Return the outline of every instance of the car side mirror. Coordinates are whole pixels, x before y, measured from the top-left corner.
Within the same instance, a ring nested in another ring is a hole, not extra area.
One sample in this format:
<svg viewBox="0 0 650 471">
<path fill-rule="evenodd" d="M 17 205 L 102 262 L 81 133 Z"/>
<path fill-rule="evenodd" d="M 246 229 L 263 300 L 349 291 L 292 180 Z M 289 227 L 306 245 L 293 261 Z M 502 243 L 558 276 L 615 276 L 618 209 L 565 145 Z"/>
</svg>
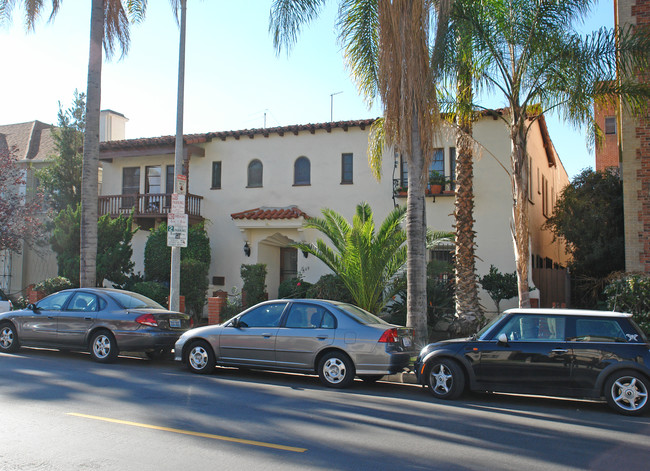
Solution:
<svg viewBox="0 0 650 471">
<path fill-rule="evenodd" d="M 38 308 L 35 304 L 31 303 L 27 305 L 27 309 L 31 310 L 35 312 L 38 312 Z"/>
<path fill-rule="evenodd" d="M 233 318 L 231 322 L 231 325 L 235 328 L 239 328 L 240 326 L 239 318 Z"/>
<path fill-rule="evenodd" d="M 498 339 L 497 339 L 499 343 L 506 344 L 508 343 L 508 339 L 505 333 L 501 333 L 498 337 Z"/>
</svg>

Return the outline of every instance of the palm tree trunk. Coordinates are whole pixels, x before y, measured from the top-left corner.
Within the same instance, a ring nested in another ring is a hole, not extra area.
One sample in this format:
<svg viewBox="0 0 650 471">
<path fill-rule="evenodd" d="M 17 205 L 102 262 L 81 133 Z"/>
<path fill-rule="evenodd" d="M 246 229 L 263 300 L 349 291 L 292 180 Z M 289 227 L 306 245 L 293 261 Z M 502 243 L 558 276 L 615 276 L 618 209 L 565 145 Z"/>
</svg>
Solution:
<svg viewBox="0 0 650 471">
<path fill-rule="evenodd" d="M 456 150 L 457 154 L 456 167 L 455 232 L 455 301 L 456 319 L 449 330 L 455 335 L 469 335 L 475 330 L 482 313 L 479 301 L 475 261 L 475 237 L 473 213 L 474 206 L 473 179 L 472 104 L 473 98 L 472 77 L 467 61 L 461 60 L 458 65 L 457 84 L 457 97 L 460 109 L 457 118 L 457 123 L 459 131 L 456 138 Z M 470 38 L 461 33 L 461 47 L 465 46 Z"/>
<path fill-rule="evenodd" d="M 515 249 L 515 257 L 518 286 L 519 308 L 530 308 L 530 301 L 528 285 L 529 237 L 528 204 L 528 168 L 526 159 L 525 136 L 525 130 L 522 117 L 511 125 L 511 161 L 513 170 L 512 179 L 512 188 L 514 201 L 513 214 L 514 223 L 513 234 Z"/>
<path fill-rule="evenodd" d="M 424 222 L 424 216 L 425 204 L 423 175 L 426 174 L 425 161 L 422 151 L 418 121 L 418 114 L 414 112 L 411 129 L 411 143 L 412 155 L 408 156 L 408 184 L 406 224 L 407 240 L 407 326 L 413 328 L 416 346 L 420 347 L 428 344 L 427 314 L 426 309 L 427 302 L 426 285 L 426 230 Z"/>
<path fill-rule="evenodd" d="M 81 203 L 80 264 L 80 287 L 93 287 L 104 280 L 97 280 L 96 269 L 97 241 L 98 189 L 98 167 L 101 88 L 102 50 L 104 19 L 104 0 L 92 0 L 90 42 L 86 109 L 86 125 L 84 133 L 84 140 Z"/>
</svg>

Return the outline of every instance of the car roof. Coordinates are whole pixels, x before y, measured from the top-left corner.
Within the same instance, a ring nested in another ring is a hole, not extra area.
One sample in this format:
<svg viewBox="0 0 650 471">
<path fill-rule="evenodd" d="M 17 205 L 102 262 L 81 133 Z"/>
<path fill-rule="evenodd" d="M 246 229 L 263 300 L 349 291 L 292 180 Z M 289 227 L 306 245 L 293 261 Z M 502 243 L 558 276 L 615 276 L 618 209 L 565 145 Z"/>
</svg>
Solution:
<svg viewBox="0 0 650 471">
<path fill-rule="evenodd" d="M 632 314 L 613 311 L 582 310 L 578 309 L 551 308 L 515 308 L 503 311 L 508 314 L 520 314 L 541 315 L 539 314 L 556 315 L 583 316 L 606 317 L 632 317 Z"/>
</svg>

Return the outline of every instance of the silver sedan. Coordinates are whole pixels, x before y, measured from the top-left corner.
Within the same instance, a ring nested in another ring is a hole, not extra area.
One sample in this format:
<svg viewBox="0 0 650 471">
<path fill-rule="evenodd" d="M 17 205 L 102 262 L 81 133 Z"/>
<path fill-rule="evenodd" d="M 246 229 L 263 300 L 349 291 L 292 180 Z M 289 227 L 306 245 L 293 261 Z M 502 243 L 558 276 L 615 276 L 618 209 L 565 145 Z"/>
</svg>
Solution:
<svg viewBox="0 0 650 471">
<path fill-rule="evenodd" d="M 413 334 L 411 329 L 390 324 L 356 306 L 339 302 L 319 300 L 288 300 L 284 299 L 264 302 L 252 307 L 224 323 L 192 329 L 181 336 L 175 346 L 175 359 L 184 363 L 194 373 L 210 373 L 216 365 L 298 372 L 309 374 L 317 373 L 322 383 L 328 386 L 341 388 L 350 385 L 356 375 L 367 381 L 376 381 L 385 375 L 400 372 L 410 364 L 411 359 L 416 353 L 413 349 Z"/>
<path fill-rule="evenodd" d="M 16 351 L 21 346 L 46 347 L 73 350 L 88 350 L 96 362 L 113 362 L 121 351 L 145 351 L 152 357 L 158 356 L 166 351 L 170 351 L 181 334 L 191 327 L 191 316 L 182 313 L 169 311 L 151 299 L 136 293 L 116 289 L 96 288 L 79 288 L 57 292 L 24 309 L 0 314 L 0 352 L 9 353 Z"/>
</svg>

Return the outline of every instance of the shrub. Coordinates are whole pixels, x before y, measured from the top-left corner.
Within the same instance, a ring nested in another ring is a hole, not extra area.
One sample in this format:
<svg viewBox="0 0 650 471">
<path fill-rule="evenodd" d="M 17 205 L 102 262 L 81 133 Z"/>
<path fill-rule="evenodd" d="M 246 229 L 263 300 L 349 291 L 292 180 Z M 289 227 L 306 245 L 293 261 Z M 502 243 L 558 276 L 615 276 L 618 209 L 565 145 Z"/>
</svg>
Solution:
<svg viewBox="0 0 650 471">
<path fill-rule="evenodd" d="M 167 299 L 169 295 L 169 288 L 157 282 L 149 281 L 141 281 L 133 284 L 130 288 L 131 291 L 141 294 L 157 302 L 163 306 L 167 306 Z"/>
<path fill-rule="evenodd" d="M 339 276 L 334 274 L 328 274 L 322 276 L 316 283 L 310 286 L 305 297 L 317 299 L 323 299 L 350 303 L 354 302 L 353 298 L 347 287 Z"/>
<path fill-rule="evenodd" d="M 282 282 L 279 287 L 278 294 L 278 298 L 304 298 L 308 297 L 308 293 L 312 285 L 311 283 L 304 281 L 301 277 L 294 278 L 288 279 Z"/>
<path fill-rule="evenodd" d="M 242 279 L 244 282 L 242 292 L 242 305 L 246 308 L 254 305 L 267 299 L 265 279 L 267 274 L 266 264 L 253 264 L 249 265 L 243 264 L 240 271 Z"/>
<path fill-rule="evenodd" d="M 650 334 L 650 276 L 643 274 L 634 274 L 624 276 L 613 281 L 605 288 L 605 294 L 607 297 L 607 305 L 609 309 L 626 312 L 633 314 L 633 318 L 646 334 Z"/>
<path fill-rule="evenodd" d="M 500 301 L 510 299 L 518 295 L 518 288 L 516 272 L 502 274 L 495 266 L 491 265 L 488 274 L 479 279 L 480 283 L 483 288 L 487 292 L 494 302 L 496 306 L 497 312 L 500 312 Z"/>
<path fill-rule="evenodd" d="M 34 290 L 43 292 L 47 295 L 66 289 L 73 288 L 75 287 L 71 281 L 64 277 L 60 276 L 56 277 L 50 278 L 38 283 L 34 286 Z"/>
<path fill-rule="evenodd" d="M 181 260 L 180 275 L 181 277 L 180 294 L 185 296 L 185 305 L 188 313 L 194 316 L 197 321 L 201 316 L 205 305 L 207 301 L 208 277 L 208 265 L 202 261 L 191 259 Z"/>
</svg>

